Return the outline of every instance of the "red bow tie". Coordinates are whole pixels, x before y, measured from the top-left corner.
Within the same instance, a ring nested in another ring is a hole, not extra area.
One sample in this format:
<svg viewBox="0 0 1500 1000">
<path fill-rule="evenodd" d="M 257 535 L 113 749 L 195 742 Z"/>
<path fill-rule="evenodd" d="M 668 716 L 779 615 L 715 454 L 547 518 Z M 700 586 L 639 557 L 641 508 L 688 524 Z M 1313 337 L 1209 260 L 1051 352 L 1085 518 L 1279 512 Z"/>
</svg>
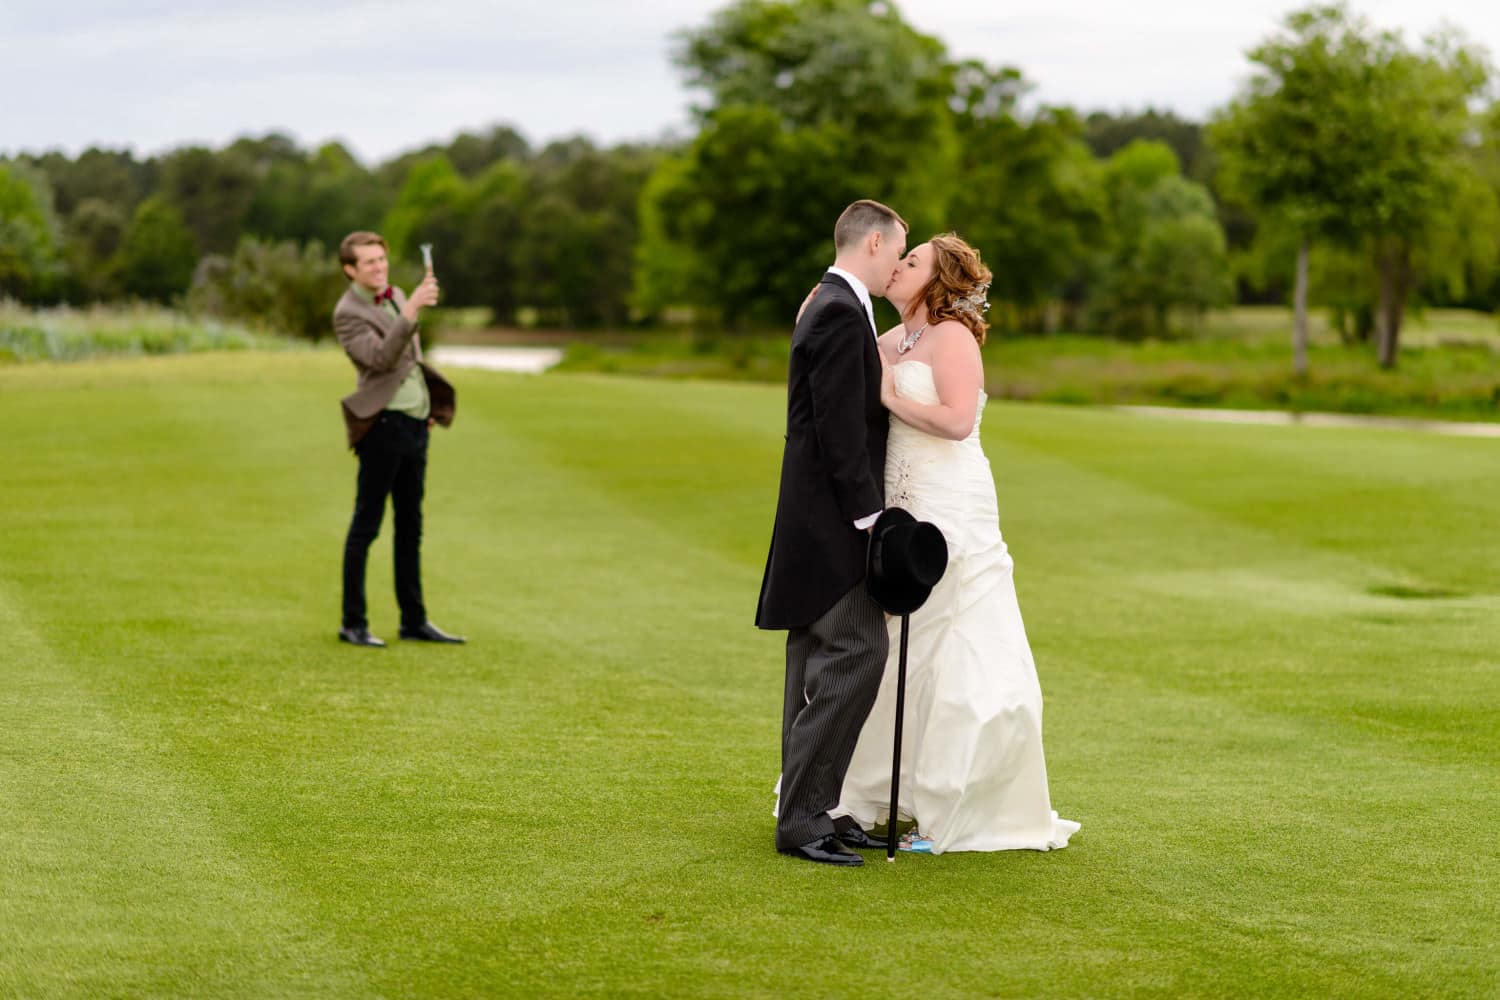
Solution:
<svg viewBox="0 0 1500 1000">
<path fill-rule="evenodd" d="M 374 300 L 377 304 L 383 301 L 388 301 L 393 300 L 394 291 L 393 286 L 387 286 L 383 292 L 375 293 Z"/>
</svg>

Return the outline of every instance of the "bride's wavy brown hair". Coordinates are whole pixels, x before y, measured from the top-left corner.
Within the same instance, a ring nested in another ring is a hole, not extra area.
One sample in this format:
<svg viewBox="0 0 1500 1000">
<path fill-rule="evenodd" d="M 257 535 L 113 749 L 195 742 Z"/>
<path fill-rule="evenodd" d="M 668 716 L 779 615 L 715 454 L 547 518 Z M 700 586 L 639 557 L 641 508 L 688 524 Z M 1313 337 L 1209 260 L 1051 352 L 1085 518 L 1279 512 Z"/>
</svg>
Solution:
<svg viewBox="0 0 1500 1000">
<path fill-rule="evenodd" d="M 950 232 L 934 236 L 928 241 L 933 251 L 933 275 L 906 308 L 907 316 L 922 302 L 927 306 L 929 324 L 952 319 L 964 324 L 972 333 L 981 346 L 985 343 L 988 324 L 982 309 L 959 308 L 959 303 L 992 281 L 992 272 L 982 262 L 978 251 L 955 233 Z"/>
</svg>

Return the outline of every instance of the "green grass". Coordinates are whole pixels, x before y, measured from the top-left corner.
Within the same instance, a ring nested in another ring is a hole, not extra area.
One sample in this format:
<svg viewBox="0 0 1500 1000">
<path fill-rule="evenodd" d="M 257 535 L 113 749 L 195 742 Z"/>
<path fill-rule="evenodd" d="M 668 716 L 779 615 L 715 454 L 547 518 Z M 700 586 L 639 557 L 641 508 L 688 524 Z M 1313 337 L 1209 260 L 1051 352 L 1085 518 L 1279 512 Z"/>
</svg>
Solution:
<svg viewBox="0 0 1500 1000">
<path fill-rule="evenodd" d="M 984 431 L 1047 703 L 1047 751 L 1054 806 L 1084 827 L 1066 851 L 910 858 L 836 872 L 776 855 L 769 813 L 779 730 L 781 641 L 750 626 L 774 499 L 783 403 L 777 387 L 557 375 L 538 378 L 459 372 L 460 420 L 432 446 L 425 565 L 433 619 L 472 638 L 468 647 L 358 650 L 336 644 L 338 559 L 354 482 L 336 407 L 352 376 L 335 352 L 175 357 L 0 369 L 7 463 L 0 485 L 0 996 L 845 996 L 1494 996 L 1500 989 L 1495 890 L 1500 881 L 1500 666 L 1494 499 L 1500 478 L 1490 442 L 1363 430 L 1205 426 L 1068 407 L 993 405 Z M 372 625 L 393 639 L 388 523 L 372 559 Z"/>
<path fill-rule="evenodd" d="M 1147 404 L 1380 414 L 1466 420 L 1500 420 L 1500 327 L 1492 316 L 1459 310 L 1434 310 L 1409 318 L 1397 371 L 1380 371 L 1370 345 L 1344 346 L 1319 313 L 1312 316 L 1309 377 L 1300 380 L 1292 372 L 1289 310 L 1245 306 L 1212 316 L 1198 335 L 1133 342 L 1085 335 L 1020 336 L 995 333 L 984 348 L 987 388 L 994 398 L 1077 404 Z M 656 333 L 622 341 L 618 338 L 581 339 L 569 345 L 561 370 L 771 382 L 784 382 L 789 345 L 787 335 L 702 336 Z"/>
</svg>

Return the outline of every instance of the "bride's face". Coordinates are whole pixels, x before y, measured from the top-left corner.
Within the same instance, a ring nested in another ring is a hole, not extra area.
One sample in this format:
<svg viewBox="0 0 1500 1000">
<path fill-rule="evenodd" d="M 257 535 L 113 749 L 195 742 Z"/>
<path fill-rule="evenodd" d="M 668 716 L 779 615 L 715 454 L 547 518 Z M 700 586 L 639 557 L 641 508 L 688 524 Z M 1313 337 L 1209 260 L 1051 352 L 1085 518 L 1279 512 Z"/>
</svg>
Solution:
<svg viewBox="0 0 1500 1000">
<path fill-rule="evenodd" d="M 931 278 L 933 274 L 932 248 L 930 243 L 923 243 L 909 251 L 898 263 L 885 290 L 885 297 L 900 309 L 914 298 Z"/>
</svg>

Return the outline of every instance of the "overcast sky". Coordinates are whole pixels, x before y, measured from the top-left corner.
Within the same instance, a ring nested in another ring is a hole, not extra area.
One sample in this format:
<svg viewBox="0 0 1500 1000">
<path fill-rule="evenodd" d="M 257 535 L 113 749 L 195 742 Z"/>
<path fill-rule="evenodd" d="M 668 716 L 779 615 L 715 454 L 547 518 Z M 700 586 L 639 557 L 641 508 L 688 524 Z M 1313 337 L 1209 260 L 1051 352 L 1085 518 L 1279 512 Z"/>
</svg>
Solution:
<svg viewBox="0 0 1500 1000">
<path fill-rule="evenodd" d="M 0 0 L 0 153 L 60 148 L 73 155 L 90 145 L 132 148 L 143 155 L 194 142 L 222 145 L 239 135 L 285 131 L 307 146 L 338 138 L 367 162 L 495 123 L 514 124 L 533 144 L 582 132 L 606 143 L 688 131 L 688 95 L 668 57 L 674 30 L 703 24 L 720 3 L 700 0 L 429 0 L 402 3 L 337 0 L 222 0 L 209 4 L 173 0 Z M 1293 2 L 1193 0 L 897 0 L 906 20 L 943 40 L 953 55 L 1018 66 L 1035 86 L 1035 100 L 1110 111 L 1155 106 L 1198 118 L 1227 99 L 1249 70 L 1242 53 L 1270 32 Z M 1500 0 L 1362 0 L 1353 6 L 1379 24 L 1418 37 L 1446 20 L 1495 53 L 1500 51 Z"/>
</svg>

